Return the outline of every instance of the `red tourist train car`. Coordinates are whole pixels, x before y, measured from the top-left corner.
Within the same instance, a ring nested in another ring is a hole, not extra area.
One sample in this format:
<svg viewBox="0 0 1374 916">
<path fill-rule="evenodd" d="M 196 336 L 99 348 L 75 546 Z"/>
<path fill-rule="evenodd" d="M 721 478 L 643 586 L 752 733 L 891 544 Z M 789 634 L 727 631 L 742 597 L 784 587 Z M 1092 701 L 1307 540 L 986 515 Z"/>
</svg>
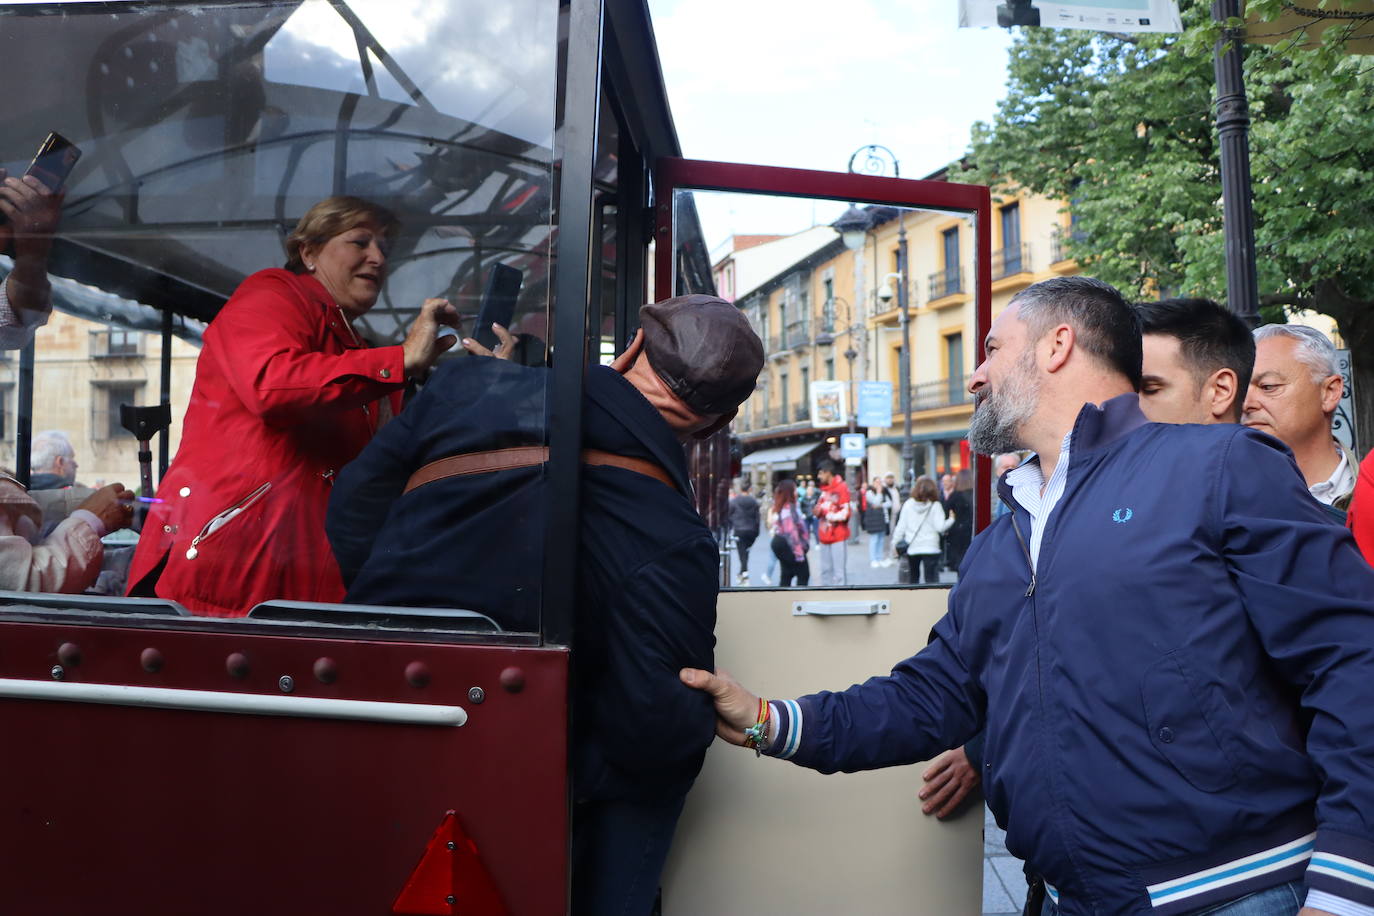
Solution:
<svg viewBox="0 0 1374 916">
<path fill-rule="evenodd" d="M 640 0 L 127 0 L 61 2 L 0 2 L 0 85 L 7 89 L 0 164 L 21 170 L 39 139 L 54 130 L 81 148 L 50 260 L 56 309 L 126 331 L 161 333 L 160 384 L 118 372 L 89 381 L 108 406 L 90 419 L 110 429 L 116 389 L 170 408 L 173 433 L 157 436 L 164 472 L 185 406 L 186 377 L 173 355 L 200 334 L 245 275 L 281 262 L 282 239 L 313 202 L 340 192 L 381 201 L 402 218 L 385 293 L 361 323 L 374 344 L 398 343 L 424 297 L 444 294 L 472 319 L 493 264 L 522 272 L 515 322 L 557 355 L 552 370 L 548 524 L 530 536 L 542 544 L 541 625 L 528 632 L 502 632 L 480 613 L 267 601 L 235 619 L 204 619 L 167 600 L 10 592 L 0 595 L 0 822 L 0 911 L 17 914 L 553 914 L 568 908 L 567 716 L 577 543 L 557 533 L 576 529 L 582 367 L 624 347 L 644 300 L 714 287 L 692 194 L 727 190 L 943 209 L 972 216 L 980 230 L 978 300 L 984 327 L 988 316 L 988 192 L 980 187 L 681 161 L 646 5 Z M 60 425 L 50 380 L 41 338 L 2 369 L 18 388 L 13 461 L 25 480 L 32 430 Z M 823 596 L 869 609 L 808 612 L 809 638 L 834 643 L 842 615 L 862 614 L 870 630 L 904 614 L 913 641 L 943 601 L 938 590 Z M 703 514 L 718 528 L 729 453 L 724 440 L 702 446 L 694 466 Z M 674 860 L 664 912 L 699 913 L 700 871 L 719 864 Z M 101 457 L 131 484 L 139 473 L 134 436 L 99 435 Z M 690 805 L 678 843 L 707 849 L 712 819 Z M 723 651 L 746 597 L 732 593 L 721 602 Z M 793 618 L 816 595 L 771 592 L 777 612 Z M 878 666 L 898 655 L 876 629 L 863 665 Z M 978 848 L 969 827 L 960 833 L 962 863 Z M 721 777 L 714 755 L 702 784 Z"/>
</svg>

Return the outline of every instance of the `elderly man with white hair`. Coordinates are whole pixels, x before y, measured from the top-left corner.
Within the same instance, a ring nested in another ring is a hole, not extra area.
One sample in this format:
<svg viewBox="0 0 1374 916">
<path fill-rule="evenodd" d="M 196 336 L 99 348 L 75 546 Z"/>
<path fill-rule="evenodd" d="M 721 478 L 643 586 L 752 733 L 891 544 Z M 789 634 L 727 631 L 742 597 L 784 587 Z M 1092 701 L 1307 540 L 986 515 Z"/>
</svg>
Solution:
<svg viewBox="0 0 1374 916">
<path fill-rule="evenodd" d="M 1344 391 L 1334 346 L 1325 334 L 1308 326 L 1269 324 L 1255 329 L 1256 351 L 1253 373 L 1243 408 L 1242 424 L 1271 434 L 1289 447 L 1314 499 L 1341 512 L 1348 507 L 1358 471 L 1358 461 L 1332 436 L 1332 420 Z"/>
<path fill-rule="evenodd" d="M 67 434 L 59 430 L 48 430 L 36 434 L 32 440 L 30 454 L 30 493 L 43 512 L 43 529 L 45 533 L 66 518 L 96 491 L 76 483 L 77 462 L 72 444 Z"/>
</svg>

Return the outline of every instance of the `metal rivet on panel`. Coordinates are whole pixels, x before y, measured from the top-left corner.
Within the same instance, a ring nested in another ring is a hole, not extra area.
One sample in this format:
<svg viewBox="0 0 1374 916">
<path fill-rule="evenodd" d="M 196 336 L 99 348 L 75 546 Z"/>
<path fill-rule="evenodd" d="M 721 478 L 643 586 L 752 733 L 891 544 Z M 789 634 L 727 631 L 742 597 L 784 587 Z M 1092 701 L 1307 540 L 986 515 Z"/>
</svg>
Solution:
<svg viewBox="0 0 1374 916">
<path fill-rule="evenodd" d="M 338 667 L 336 662 L 332 658 L 326 657 L 320 657 L 315 662 L 313 666 L 313 673 L 317 680 L 325 684 L 330 684 L 335 682 L 338 677 Z"/>
<path fill-rule="evenodd" d="M 55 680 L 63 680 L 65 673 L 61 665 L 54 665 L 50 671 L 51 677 Z"/>
<path fill-rule="evenodd" d="M 250 668 L 249 660 L 246 654 L 242 652 L 233 652 L 226 659 L 226 669 L 229 675 L 235 678 L 242 679 L 248 675 Z"/>
<path fill-rule="evenodd" d="M 65 667 L 74 667 L 80 665 L 82 658 L 81 650 L 74 642 L 65 642 L 60 645 L 57 654 L 58 660 L 61 665 Z"/>
<path fill-rule="evenodd" d="M 292 677 L 288 675 L 283 675 L 279 677 L 278 685 L 281 691 L 285 693 L 289 693 L 293 691 L 294 687 L 294 681 Z"/>
<path fill-rule="evenodd" d="M 415 661 L 408 664 L 405 669 L 405 676 L 407 681 L 413 686 L 418 688 L 427 686 L 430 682 L 430 673 L 428 667 L 423 662 Z"/>
<path fill-rule="evenodd" d="M 189 497 L 191 493 L 191 489 L 188 487 L 182 487 L 179 491 L 179 495 L 184 498 Z"/>
<path fill-rule="evenodd" d="M 525 685 L 525 674 L 522 668 L 512 666 L 504 669 L 500 672 L 499 681 L 503 689 L 512 694 L 521 692 Z"/>
<path fill-rule="evenodd" d="M 140 663 L 144 670 L 151 673 L 155 673 L 161 670 L 165 662 L 163 655 L 158 649 L 150 647 L 144 649 L 140 655 Z"/>
<path fill-rule="evenodd" d="M 474 686 L 469 689 L 468 694 L 469 701 L 475 704 L 481 704 L 485 698 L 485 692 L 482 687 Z"/>
</svg>

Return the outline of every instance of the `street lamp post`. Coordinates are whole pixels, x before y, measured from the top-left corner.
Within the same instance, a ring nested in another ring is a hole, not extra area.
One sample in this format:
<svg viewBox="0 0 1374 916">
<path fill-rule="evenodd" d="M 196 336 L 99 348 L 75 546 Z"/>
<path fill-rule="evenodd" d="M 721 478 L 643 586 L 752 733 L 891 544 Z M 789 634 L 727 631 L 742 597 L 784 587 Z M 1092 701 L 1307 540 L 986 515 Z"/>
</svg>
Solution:
<svg viewBox="0 0 1374 916">
<path fill-rule="evenodd" d="M 859 354 L 853 345 L 851 328 L 851 339 L 850 344 L 843 354 L 848 364 L 849 396 L 850 394 L 849 429 L 850 433 L 855 433 L 857 429 L 857 418 L 855 396 L 856 380 L 854 376 L 854 362 Z"/>
<path fill-rule="evenodd" d="M 909 491 L 914 488 L 914 456 L 911 413 L 912 408 L 910 377 L 911 371 L 908 305 L 908 253 L 904 217 L 899 210 L 898 257 L 898 285 L 897 295 L 901 341 L 899 357 L 899 375 L 900 405 L 903 416 L 903 440 L 901 456 L 903 478 Z"/>
</svg>

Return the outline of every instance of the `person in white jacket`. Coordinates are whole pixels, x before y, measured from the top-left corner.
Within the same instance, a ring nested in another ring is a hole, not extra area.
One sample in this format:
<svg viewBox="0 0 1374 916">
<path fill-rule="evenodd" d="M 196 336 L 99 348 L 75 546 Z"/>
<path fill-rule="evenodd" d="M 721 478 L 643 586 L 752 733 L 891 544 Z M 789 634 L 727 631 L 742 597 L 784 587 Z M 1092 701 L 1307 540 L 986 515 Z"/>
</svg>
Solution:
<svg viewBox="0 0 1374 916">
<path fill-rule="evenodd" d="M 918 477 L 910 496 L 903 505 L 892 538 L 895 545 L 907 544 L 906 557 L 910 570 L 908 581 L 914 584 L 921 580 L 926 584 L 937 584 L 940 549 L 940 536 L 952 526 L 955 520 L 954 513 L 946 514 L 938 499 L 939 494 L 935 481 L 926 476 Z M 918 581 L 918 564 L 922 573 Z"/>
<path fill-rule="evenodd" d="M 100 537 L 108 532 L 129 525 L 132 515 L 131 502 L 133 494 L 117 483 L 98 489 L 45 538 L 39 539 L 42 511 L 18 481 L 0 473 L 0 589 L 14 591 L 80 593 L 93 584 L 101 570 L 103 549 Z"/>
</svg>

